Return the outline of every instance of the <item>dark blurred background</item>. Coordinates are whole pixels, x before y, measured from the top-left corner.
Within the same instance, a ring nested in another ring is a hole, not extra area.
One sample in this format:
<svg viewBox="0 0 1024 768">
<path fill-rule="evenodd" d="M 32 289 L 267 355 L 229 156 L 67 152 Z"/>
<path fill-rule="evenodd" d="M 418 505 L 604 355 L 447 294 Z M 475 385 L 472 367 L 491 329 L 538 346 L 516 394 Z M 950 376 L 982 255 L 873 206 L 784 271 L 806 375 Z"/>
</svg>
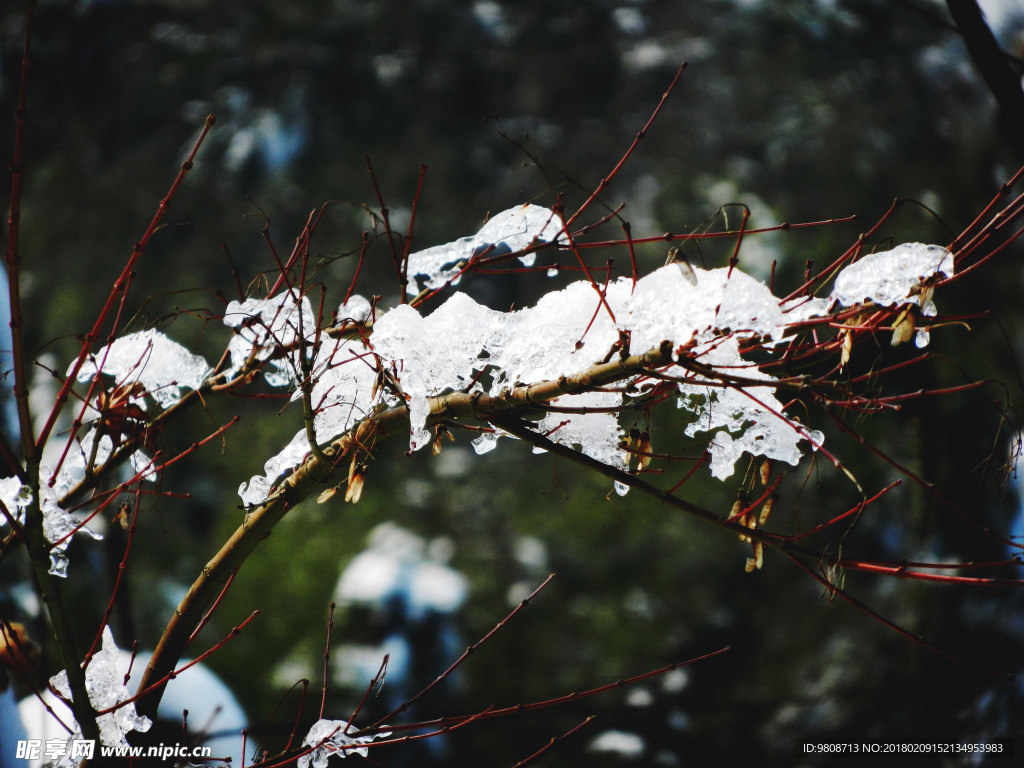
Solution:
<svg viewBox="0 0 1024 768">
<path fill-rule="evenodd" d="M 858 215 L 859 221 L 744 239 L 740 267 L 765 279 L 777 261 L 776 285 L 796 286 L 808 259 L 826 265 L 881 216 L 895 197 L 912 199 L 880 230 L 875 242 L 951 242 L 1023 162 L 1021 133 L 1000 126 L 997 106 L 941 3 L 924 0 L 755 0 L 535 2 L 461 1 L 82 0 L 38 3 L 33 47 L 21 247 L 30 350 L 62 373 L 209 112 L 218 123 L 142 261 L 130 297 L 131 328 L 155 325 L 215 361 L 229 336 L 214 316 L 274 266 L 268 239 L 285 257 L 311 211 L 332 200 L 313 241 L 315 276 L 340 303 L 377 203 L 366 156 L 398 230 L 405 231 L 421 165 L 428 166 L 416 215 L 415 250 L 474 233 L 486 215 L 523 202 L 579 204 L 612 168 L 654 109 L 682 60 L 689 66 L 649 133 L 602 199 L 610 207 L 624 201 L 634 236 L 736 225 L 744 202 L 756 227 Z M 384 765 L 513 765 L 593 713 L 598 719 L 533 762 L 538 766 L 693 766 L 741 760 L 760 765 L 814 765 L 792 757 L 792 739 L 981 739 L 1021 736 L 1023 688 L 934 655 L 838 600 L 771 552 L 761 573 L 744 574 L 745 545 L 635 495 L 607 498 L 607 482 L 511 442 L 481 458 L 461 439 L 437 458 L 403 455 L 402 440 L 380 449 L 359 505 L 307 503 L 289 516 L 248 562 L 203 637 L 209 646 L 257 607 L 263 614 L 208 662 L 233 689 L 268 748 L 281 747 L 295 717 L 300 677 L 319 689 L 329 604 L 342 571 L 374 540 L 406 567 L 432 562 L 439 577 L 435 602 L 417 603 L 401 591 L 340 602 L 333 631 L 331 717 L 347 718 L 386 646 L 406 650 L 361 721 L 429 682 L 552 571 L 556 581 L 411 714 L 421 719 L 558 697 L 729 646 L 727 655 L 582 702 L 477 724 L 434 742 L 370 752 Z M 1012 351 L 1020 352 L 1020 246 L 938 300 L 940 312 L 996 311 L 1010 339 L 992 322 L 932 334 L 936 357 L 895 386 L 992 378 L 1008 382 L 976 393 L 909 404 L 899 415 L 856 423 L 860 431 L 974 517 L 1006 535 L 1020 516 L 1015 488 L 1002 472 L 1014 434 L 997 404 L 1021 397 Z M 169 470 L 162 487 L 191 495 L 146 501 L 125 588 L 112 621 L 120 645 L 152 647 L 184 588 L 242 518 L 236 491 L 299 427 L 298 413 L 279 404 L 228 398 L 162 435 L 166 449 L 183 448 L 240 410 L 244 421 L 192 461 Z M 848 575 L 844 585 L 878 612 L 967 661 L 1001 672 L 1021 672 L 1024 618 L 1020 594 L 994 588 L 963 589 Z M 1002 558 L 1007 551 L 964 526 L 934 497 L 907 481 L 861 519 L 842 545 L 847 554 L 918 560 Z M 857 504 L 855 488 L 809 459 L 786 480 L 775 514 L 777 531 L 800 530 Z M 113 528 L 107 544 L 73 543 L 70 589 L 85 638 L 95 631 L 124 542 Z M 11 152 L 24 12 L 13 0 L 0 10 L 0 147 Z M 467 279 L 461 287 L 495 306 L 523 306 L 552 284 L 527 276 Z M 872 493 L 898 476 L 893 468 L 836 431 L 826 439 Z M 1004 52 L 1024 56 L 1024 7 L 994 0 L 983 4 Z M 358 290 L 397 301 L 387 250 L 378 238 L 371 248 Z M 700 504 L 727 512 L 740 481 L 712 482 L 704 469 L 688 487 Z M 0 565 L 12 616 L 32 622 L 19 562 Z M 667 421 L 655 425 L 655 449 L 697 455 Z M 734 242 L 688 250 L 708 267 L 725 263 Z M 660 265 L 665 246 L 640 249 L 642 267 Z"/>
</svg>

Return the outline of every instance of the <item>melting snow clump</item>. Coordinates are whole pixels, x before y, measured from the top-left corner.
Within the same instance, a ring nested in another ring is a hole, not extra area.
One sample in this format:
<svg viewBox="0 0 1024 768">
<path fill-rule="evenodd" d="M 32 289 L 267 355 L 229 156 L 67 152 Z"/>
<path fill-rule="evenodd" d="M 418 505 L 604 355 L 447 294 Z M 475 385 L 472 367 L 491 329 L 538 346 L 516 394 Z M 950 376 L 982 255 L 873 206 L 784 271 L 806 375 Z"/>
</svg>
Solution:
<svg viewBox="0 0 1024 768">
<path fill-rule="evenodd" d="M 441 289 L 447 282 L 457 283 L 459 274 L 467 261 L 475 255 L 496 256 L 523 250 L 536 241 L 547 242 L 554 241 L 562 227 L 561 220 L 550 210 L 531 203 L 494 214 L 475 235 L 464 237 L 450 243 L 429 248 L 410 255 L 407 270 L 408 280 L 406 292 L 414 296 L 420 292 L 420 282 L 428 290 Z M 518 257 L 524 266 L 532 266 L 536 257 L 532 252 Z"/>
<path fill-rule="evenodd" d="M 100 372 L 114 377 L 118 385 L 140 383 L 162 408 L 169 408 L 181 399 L 180 389 L 199 389 L 211 370 L 203 358 L 190 352 L 155 329 L 150 329 L 120 338 L 87 359 L 78 373 L 78 381 L 87 382 Z M 73 365 L 68 369 L 68 374 L 72 373 Z"/>
<path fill-rule="evenodd" d="M 297 760 L 297 768 L 326 768 L 330 756 L 335 755 L 342 759 L 354 753 L 366 758 L 369 749 L 365 745 L 378 738 L 390 737 L 390 732 L 379 732 L 366 736 L 349 736 L 347 732 L 351 726 L 347 721 L 321 719 L 311 727 L 302 743 L 304 747 L 315 747 L 310 754 L 304 755 Z"/>
<path fill-rule="evenodd" d="M 410 420 L 409 447 L 415 452 L 434 441 L 427 423 L 436 398 L 452 392 L 477 393 L 498 397 L 512 387 L 573 376 L 620 354 L 640 354 L 671 342 L 678 360 L 660 372 L 676 386 L 679 406 L 693 414 L 684 432 L 690 438 L 706 435 L 713 477 L 729 478 L 744 453 L 798 464 L 806 445 L 817 450 L 824 436 L 787 415 L 776 393 L 777 380 L 747 356 L 746 349 L 775 350 L 799 322 L 828 315 L 836 305 L 851 306 L 867 301 L 882 305 L 922 303 L 922 315 L 935 314 L 925 280 L 952 273 L 952 255 L 941 247 L 912 243 L 866 256 L 839 272 L 831 296 L 781 302 L 762 282 L 735 268 L 686 270 L 672 263 L 635 282 L 624 277 L 600 287 L 582 280 L 545 295 L 535 306 L 508 312 L 488 308 L 457 291 L 429 315 L 405 304 L 380 313 L 368 341 L 320 341 L 311 364 L 317 440 L 333 440 L 377 407 L 407 406 Z M 636 377 L 608 390 L 561 395 L 549 403 L 554 409 L 538 416 L 537 431 L 615 468 L 628 469 L 628 457 L 616 411 L 629 403 Z M 559 226 L 547 209 L 528 205 L 495 215 L 476 235 L 414 254 L 409 260 L 410 292 L 452 283 L 461 265 L 480 249 L 498 245 L 511 253 L 539 240 L 558 238 Z M 308 305 L 280 298 L 266 302 L 251 300 L 235 308 L 230 324 L 243 328 L 239 336 L 249 339 L 238 356 L 269 355 L 274 341 L 293 342 L 300 338 L 293 323 L 281 339 L 281 318 L 308 312 Z M 301 431 L 282 452 L 268 461 L 263 474 L 242 485 L 239 492 L 247 505 L 262 502 L 280 474 L 299 464 L 310 450 Z M 472 444 L 478 455 L 493 450 L 505 432 L 483 432 Z M 343 306 L 336 315 L 367 316 L 370 304 L 359 302 L 360 313 Z M 377 387 L 377 370 L 385 371 L 398 389 Z M 308 345 L 313 329 L 311 316 L 300 324 Z M 281 383 L 293 384 L 280 364 Z M 616 349 L 621 339 L 628 339 L 628 349 Z"/>
<path fill-rule="evenodd" d="M 228 304 L 223 319 L 224 324 L 239 329 L 229 344 L 231 359 L 230 375 L 234 375 L 254 352 L 257 360 L 266 361 L 279 349 L 293 347 L 300 339 L 309 340 L 315 335 L 317 325 L 308 298 L 303 296 L 300 301 L 296 301 L 291 291 L 285 291 L 277 297 L 264 300 L 249 298 L 243 302 L 233 301 Z M 282 356 L 271 360 L 264 373 L 267 382 L 273 386 L 285 386 L 293 382 L 296 376 L 293 356 Z"/>
<path fill-rule="evenodd" d="M 953 275 L 953 256 L 945 247 L 916 243 L 904 243 L 888 251 L 868 254 L 856 262 L 842 269 L 836 279 L 832 297 L 845 306 L 850 306 L 867 301 L 886 306 L 918 303 L 918 297 L 911 291 L 923 281 L 937 274 Z"/>
<path fill-rule="evenodd" d="M 84 532 L 90 534 L 95 540 L 104 538 L 82 524 L 58 504 L 59 497 L 56 489 L 43 482 L 40 486 L 40 506 L 43 517 L 43 533 L 45 538 L 52 546 L 50 553 L 51 566 L 48 572 L 59 577 L 66 577 L 69 562 L 65 552 L 70 542 L 71 536 L 76 532 Z M 32 502 L 32 495 L 30 489 L 23 485 L 19 477 L 11 477 L 0 480 L 0 500 L 18 523 L 24 524 L 24 508 Z M 52 473 L 44 464 L 41 468 L 41 475 L 45 477 Z M 6 523 L 7 519 L 3 517 L 0 522 Z"/>
</svg>

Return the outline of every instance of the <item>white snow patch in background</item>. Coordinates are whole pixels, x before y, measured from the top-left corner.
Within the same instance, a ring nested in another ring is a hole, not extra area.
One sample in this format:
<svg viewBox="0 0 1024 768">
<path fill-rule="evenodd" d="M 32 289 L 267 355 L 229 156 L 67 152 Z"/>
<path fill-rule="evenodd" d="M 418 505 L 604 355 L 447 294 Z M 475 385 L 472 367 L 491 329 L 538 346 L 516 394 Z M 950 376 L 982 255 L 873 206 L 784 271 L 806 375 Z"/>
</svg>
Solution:
<svg viewBox="0 0 1024 768">
<path fill-rule="evenodd" d="M 371 531 L 367 548 L 353 558 L 343 571 L 335 591 L 334 600 L 340 605 L 360 604 L 382 606 L 390 600 L 399 598 L 408 605 L 409 614 L 416 621 L 429 613 L 452 614 L 462 606 L 468 593 L 468 583 L 464 575 L 430 556 L 444 547 L 429 547 L 423 538 L 393 523 L 382 523 Z"/>
<path fill-rule="evenodd" d="M 643 739 L 639 734 L 618 730 L 607 730 L 595 737 L 588 746 L 589 751 L 615 753 L 624 759 L 634 760 L 639 758 L 645 750 L 645 744 Z"/>
</svg>

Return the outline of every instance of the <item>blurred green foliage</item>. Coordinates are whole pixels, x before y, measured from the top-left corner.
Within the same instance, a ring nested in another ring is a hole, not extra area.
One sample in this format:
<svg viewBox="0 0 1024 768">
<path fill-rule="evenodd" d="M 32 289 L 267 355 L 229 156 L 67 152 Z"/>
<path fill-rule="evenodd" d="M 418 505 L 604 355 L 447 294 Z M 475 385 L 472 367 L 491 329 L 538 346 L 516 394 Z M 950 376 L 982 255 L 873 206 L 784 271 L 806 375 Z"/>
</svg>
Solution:
<svg viewBox="0 0 1024 768">
<path fill-rule="evenodd" d="M 375 199 L 363 155 L 368 155 L 395 221 L 406 221 L 421 163 L 430 166 L 416 220 L 415 245 L 424 247 L 472 233 L 486 214 L 525 201 L 578 203 L 614 165 L 658 101 L 681 59 L 690 65 L 659 119 L 604 198 L 609 207 L 625 200 L 635 236 L 696 230 L 725 203 L 749 204 L 754 227 L 859 214 L 861 221 L 745 241 L 740 266 L 765 277 L 776 259 L 778 284 L 795 285 L 808 260 L 828 264 L 900 196 L 917 199 L 939 215 L 908 203 L 877 238 L 949 242 L 1022 160 L 998 142 L 992 105 L 955 34 L 901 4 L 886 2 L 587 2 L 298 2 L 69 0 L 39 3 L 34 48 L 22 238 L 30 345 L 62 372 L 208 112 L 219 118 L 209 143 L 140 265 L 131 294 L 132 327 L 160 323 L 176 339 L 215 360 L 229 336 L 213 317 L 236 293 L 233 263 L 244 291 L 275 269 L 263 227 L 283 259 L 312 209 L 333 200 L 313 247 L 331 307 L 343 297 Z M 743 573 L 747 546 L 644 498 L 609 496 L 608 482 L 512 443 L 478 459 L 462 437 L 439 458 L 405 455 L 401 439 L 379 448 L 359 505 L 306 503 L 289 516 L 246 564 L 200 642 L 210 645 L 257 607 L 263 615 L 211 660 L 274 745 L 291 726 L 297 697 L 280 669 L 299 670 L 318 689 L 329 604 L 338 576 L 376 524 L 389 519 L 426 538 L 447 537 L 472 588 L 458 628 L 466 645 L 481 637 L 552 571 L 559 575 L 537 600 L 460 668 L 451 685 L 416 713 L 425 718 L 558 697 L 729 646 L 730 653 L 662 679 L 554 709 L 472 726 L 446 739 L 446 756 L 423 752 L 419 764 L 512 765 L 594 712 L 599 719 L 535 765 L 697 765 L 734 760 L 791 766 L 791 739 L 1020 736 L 1022 692 L 928 653 L 837 600 L 771 552 L 761 573 Z M 114 615 L 121 646 L 154 644 L 178 595 L 243 517 L 235 491 L 296 431 L 298 414 L 279 401 L 216 401 L 164 436 L 166 450 L 182 449 L 240 410 L 243 422 L 164 480 L 163 487 L 190 496 L 146 501 L 132 555 L 129 596 Z M 896 418 L 857 421 L 856 430 L 922 476 L 949 482 L 948 498 L 1003 532 L 1016 502 L 995 487 L 1008 439 L 983 394 L 909 404 Z M 850 576 L 845 584 L 871 607 L 955 654 L 1002 671 L 1021 671 L 1020 596 Z M 861 518 L 843 545 L 894 558 L 976 557 L 980 546 L 934 499 L 907 481 Z M 941 360 L 949 352 L 972 378 L 1002 378 L 1021 396 L 1004 339 L 990 324 L 969 335 L 958 327 L 934 334 L 933 370 L 908 372 L 907 387 L 964 380 Z M 780 532 L 807 527 L 857 503 L 858 494 L 819 458 L 790 473 L 772 519 Z M 1008 253 L 1002 263 L 938 298 L 953 313 L 991 309 L 1019 321 L 1020 274 Z M 12 114 L 20 62 L 21 9 L 10 2 L 0 12 L 0 113 Z M 467 279 L 463 286 L 498 307 L 527 304 L 552 284 L 529 276 Z M 873 490 L 896 478 L 895 470 L 834 429 L 825 442 Z M 397 291 L 379 240 L 371 249 L 359 288 L 393 303 Z M 604 728 L 639 733 L 649 746 L 641 759 L 585 750 Z M 91 635 L 112 583 L 100 578 L 74 593 L 83 636 Z M 735 498 L 736 481 L 713 483 L 702 470 L 686 488 L 703 506 L 726 512 Z M 697 455 L 701 447 L 679 442 L 677 424 L 658 423 L 654 450 Z M 717 267 L 732 251 L 733 241 L 691 248 L 690 258 Z M 362 692 L 334 688 L 328 700 L 331 717 L 345 717 Z M 359 616 L 335 613 L 334 643 L 360 636 Z M 640 249 L 643 267 L 661 264 L 662 247 Z M 72 546 L 73 571 L 86 567 L 83 541 Z M 0 146 L 10 148 L 13 121 L 0 123 Z M 398 750 L 381 750 L 381 763 L 402 765 Z M 459 469 L 437 470 L 447 452 Z M 675 479 L 683 465 L 658 466 Z"/>
</svg>

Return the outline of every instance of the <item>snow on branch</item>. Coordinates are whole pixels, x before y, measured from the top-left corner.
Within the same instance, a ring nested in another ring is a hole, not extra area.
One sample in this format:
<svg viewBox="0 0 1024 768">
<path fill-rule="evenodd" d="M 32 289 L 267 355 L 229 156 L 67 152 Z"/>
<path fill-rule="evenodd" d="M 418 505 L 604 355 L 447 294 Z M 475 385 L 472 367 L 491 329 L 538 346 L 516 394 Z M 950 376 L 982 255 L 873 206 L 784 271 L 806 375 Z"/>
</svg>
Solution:
<svg viewBox="0 0 1024 768">
<path fill-rule="evenodd" d="M 51 546 L 49 551 L 50 561 L 50 573 L 55 576 L 66 577 L 69 562 L 66 553 L 72 534 L 83 531 L 99 541 L 103 537 L 85 526 L 72 515 L 60 506 L 58 491 L 43 482 L 39 491 L 39 504 L 42 514 L 44 537 Z M 22 484 L 21 479 L 17 477 L 11 477 L 0 480 L 0 499 L 17 524 L 24 524 L 25 520 L 24 510 L 32 501 L 32 493 L 30 488 Z M 6 518 L 0 518 L 1 522 L 6 522 Z"/>
<path fill-rule="evenodd" d="M 157 330 L 149 329 L 119 338 L 86 361 L 78 372 L 78 381 L 87 382 L 99 373 L 110 375 L 122 386 L 138 382 L 165 410 L 179 401 L 182 389 L 198 389 L 212 370 L 203 358 L 192 353 Z M 68 376 L 75 370 L 73 364 L 68 370 Z"/>
<path fill-rule="evenodd" d="M 366 757 L 369 749 L 365 746 L 376 739 L 389 737 L 391 732 L 381 731 L 365 736 L 349 736 L 348 732 L 352 725 L 346 721 L 321 719 L 312 726 L 303 741 L 303 746 L 312 747 L 311 752 L 298 758 L 297 764 L 298 768 L 326 768 L 330 756 L 334 755 L 341 758 L 354 754 Z"/>
<path fill-rule="evenodd" d="M 871 255 L 839 271 L 831 297 L 783 305 L 764 284 L 738 269 L 689 270 L 671 263 L 636 282 L 623 277 L 606 286 L 599 306 L 591 282 L 579 281 L 543 297 L 534 307 L 510 312 L 493 311 L 459 291 L 427 316 L 405 304 L 380 314 L 368 339 L 321 343 L 312 366 L 317 441 L 327 443 L 378 408 L 407 407 L 410 450 L 416 451 L 433 442 L 427 423 L 438 398 L 453 393 L 496 398 L 518 386 L 578 375 L 616 356 L 640 355 L 668 341 L 676 350 L 674 360 L 665 361 L 656 376 L 676 382 L 678 405 L 692 413 L 686 436 L 707 435 L 713 477 L 727 479 L 744 453 L 797 464 L 802 455 L 801 441 L 817 449 L 823 442 L 822 434 L 786 416 L 776 395 L 777 379 L 762 370 L 764 352 L 781 355 L 793 324 L 814 316 L 827 316 L 831 307 L 864 303 L 922 305 L 925 314 L 935 314 L 928 286 L 953 267 L 944 247 L 909 244 Z M 563 391 L 537 403 L 540 432 L 610 466 L 624 468 L 628 460 L 616 412 L 638 395 L 637 386 L 655 371 L 637 370 L 620 378 L 615 391 L 593 387 L 571 393 Z M 280 476 L 300 464 L 310 451 L 305 435 L 301 430 L 283 451 L 266 462 L 265 473 L 239 488 L 244 504 L 261 503 Z M 288 301 L 249 302 L 259 325 L 275 329 L 281 315 L 292 316 Z M 484 431 L 473 443 L 478 454 L 494 449 L 501 430 Z M 497 216 L 490 223 L 505 221 L 526 207 Z M 485 239 L 479 234 L 464 245 L 478 247 Z M 751 361 L 749 349 L 761 350 L 760 362 Z M 284 341 L 293 342 L 299 338 L 289 330 Z M 235 316 L 232 325 L 245 325 Z"/>
<path fill-rule="evenodd" d="M 525 205 L 503 211 L 491 217 L 475 235 L 464 237 L 450 243 L 429 248 L 410 255 L 407 268 L 408 280 L 406 290 L 409 295 L 417 295 L 421 290 L 435 290 L 449 283 L 456 284 L 465 265 L 473 258 L 481 255 L 496 256 L 523 251 L 535 243 L 556 241 L 563 224 L 551 210 L 532 204 Z M 532 251 L 518 256 L 525 267 L 533 266 L 535 255 Z"/>
<path fill-rule="evenodd" d="M 297 300 L 290 289 L 272 299 L 261 300 L 250 298 L 243 302 L 233 301 L 229 303 L 223 318 L 225 325 L 239 329 L 229 344 L 231 362 L 230 378 L 253 356 L 260 361 L 270 361 L 263 373 L 270 386 L 288 386 L 296 381 L 294 362 L 290 357 L 274 357 L 275 352 L 293 347 L 301 340 L 306 343 L 311 343 L 317 326 L 308 298 L 304 296 Z"/>
<path fill-rule="evenodd" d="M 92 708 L 99 713 L 97 720 L 102 746 L 128 748 L 127 734 L 133 731 L 145 732 L 153 725 L 148 717 L 137 715 L 134 703 L 125 703 L 132 695 L 125 684 L 124 675 L 118 668 L 119 651 L 109 627 L 103 627 L 101 650 L 93 656 L 85 670 L 87 691 Z M 61 753 L 61 757 L 48 764 L 52 768 L 77 768 L 80 762 L 70 747 L 72 741 L 82 740 L 82 729 L 74 722 L 75 731 L 67 740 L 68 747 Z M 50 683 L 55 691 L 67 699 L 72 698 L 66 670 L 52 677 Z"/>
</svg>

